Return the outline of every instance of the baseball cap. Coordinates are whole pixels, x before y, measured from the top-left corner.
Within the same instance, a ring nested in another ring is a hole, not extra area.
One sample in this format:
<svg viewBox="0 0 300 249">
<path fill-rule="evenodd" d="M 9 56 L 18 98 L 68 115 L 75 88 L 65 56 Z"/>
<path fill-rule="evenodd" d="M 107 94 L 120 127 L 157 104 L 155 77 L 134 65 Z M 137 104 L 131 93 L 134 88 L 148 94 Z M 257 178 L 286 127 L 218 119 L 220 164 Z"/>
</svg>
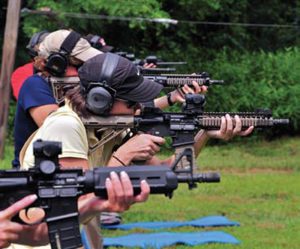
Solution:
<svg viewBox="0 0 300 249">
<path fill-rule="evenodd" d="M 91 45 L 93 47 L 105 53 L 107 52 L 111 52 L 114 48 L 114 47 L 107 45 L 103 37 L 102 37 L 98 35 L 89 34 L 86 36 L 85 37 Z"/>
<path fill-rule="evenodd" d="M 59 52 L 62 44 L 66 38 L 71 32 L 72 31 L 66 30 L 57 30 L 47 35 L 44 40 L 40 43 L 39 47 L 39 51 L 38 54 L 46 58 L 48 58 L 51 53 L 55 52 Z M 89 42 L 85 39 L 84 38 L 80 38 L 78 42 L 77 42 L 70 55 L 73 56 L 82 61 L 85 61 L 95 56 L 96 55 L 103 53 L 102 52 L 92 47 L 91 46 Z"/>
<path fill-rule="evenodd" d="M 143 78 L 143 76 L 139 73 L 137 68 L 132 62 L 125 58 L 115 54 L 113 55 L 118 57 L 118 62 L 116 67 L 108 83 L 109 87 L 113 88 L 116 92 L 116 97 L 118 98 L 135 102 L 141 102 L 141 103 L 150 101 L 157 97 L 163 87 L 162 85 L 151 80 Z M 102 77 L 101 73 L 103 64 L 105 58 L 109 53 L 98 55 L 92 58 L 87 61 L 79 68 L 78 73 L 80 80 L 82 86 L 86 89 L 88 88 L 90 82 L 101 82 Z"/>
<path fill-rule="evenodd" d="M 26 47 L 30 56 L 33 57 L 37 56 L 38 55 L 36 50 L 35 47 L 37 45 L 43 41 L 48 34 L 50 34 L 51 33 L 46 30 L 45 30 L 38 32 L 33 35 L 30 40 Z"/>
</svg>

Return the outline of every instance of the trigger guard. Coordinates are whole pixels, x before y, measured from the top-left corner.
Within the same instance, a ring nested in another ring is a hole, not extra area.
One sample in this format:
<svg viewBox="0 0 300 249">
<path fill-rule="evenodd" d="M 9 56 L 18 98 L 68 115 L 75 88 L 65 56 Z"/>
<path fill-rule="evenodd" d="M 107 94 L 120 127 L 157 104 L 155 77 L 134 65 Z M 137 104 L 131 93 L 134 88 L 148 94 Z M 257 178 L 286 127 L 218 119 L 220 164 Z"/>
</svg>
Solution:
<svg viewBox="0 0 300 249">
<path fill-rule="evenodd" d="M 12 221 L 20 224 L 27 225 L 29 225 L 27 223 L 22 220 L 19 216 L 19 212 L 18 214 L 14 216 L 11 220 Z"/>
<path fill-rule="evenodd" d="M 30 209 L 34 209 L 36 207 L 27 207 L 19 212 L 18 215 L 19 219 L 21 220 L 23 224 L 32 225 L 34 225 L 39 224 L 43 222 L 43 219 L 45 215 L 45 211 L 42 209 L 38 207 L 37 206 L 35 212 L 37 213 L 33 216 L 36 221 L 31 222 L 32 218 L 30 218 L 28 214 L 30 211 Z M 42 218 L 37 218 L 38 215 L 41 215 Z M 22 220 L 23 215 L 24 213 L 24 217 Z M 27 222 L 26 220 L 27 218 Z M 22 212 L 23 211 L 25 212 Z"/>
<path fill-rule="evenodd" d="M 5 202 L 0 205 L 1 206 L 1 210 L 3 210 L 7 208 L 12 205 L 26 196 L 33 194 L 33 192 L 32 191 L 24 190 L 22 191 L 12 192 L 10 191 L 6 193 L 1 195 L 1 199 L 5 200 Z M 28 224 L 19 217 L 20 211 L 19 213 L 12 217 L 11 221 L 26 225 L 26 224 Z M 27 215 L 27 210 L 32 207 L 35 207 L 33 206 L 35 202 L 34 203 L 24 209 L 26 210 L 26 217 Z"/>
</svg>

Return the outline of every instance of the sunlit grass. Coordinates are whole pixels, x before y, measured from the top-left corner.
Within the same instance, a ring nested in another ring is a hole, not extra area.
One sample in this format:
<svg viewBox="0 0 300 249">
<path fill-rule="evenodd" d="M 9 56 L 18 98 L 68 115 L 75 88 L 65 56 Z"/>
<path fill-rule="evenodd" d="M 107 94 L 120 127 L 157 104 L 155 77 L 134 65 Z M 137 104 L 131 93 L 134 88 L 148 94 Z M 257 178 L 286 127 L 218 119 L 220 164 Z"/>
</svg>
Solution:
<svg viewBox="0 0 300 249">
<path fill-rule="evenodd" d="M 220 230 L 230 233 L 241 241 L 241 245 L 230 245 L 220 244 L 200 245 L 192 248 L 227 249 L 239 248 L 248 249 L 270 249 L 299 248 L 300 242 L 299 230 L 300 226 L 300 142 L 300 138 L 285 138 L 271 142 L 261 141 L 247 141 L 247 139 L 237 143 L 230 143 L 220 146 L 206 146 L 197 162 L 205 171 L 212 170 L 218 170 L 222 177 L 220 184 L 199 184 L 197 189 L 189 191 L 184 184 L 174 193 L 174 197 L 170 200 L 162 196 L 152 196 L 148 202 L 141 205 L 135 205 L 131 210 L 123 215 L 124 223 L 143 221 L 181 220 L 185 221 L 208 215 L 225 215 L 232 220 L 240 222 L 241 227 L 217 228 L 209 228 L 205 229 L 188 227 L 171 229 L 167 231 L 180 231 L 184 232 L 193 231 Z M 110 237 L 138 232 L 156 232 L 138 229 L 130 231 L 104 231 L 105 236 Z M 178 245 L 167 248 L 186 249 L 191 247 L 182 245 Z"/>
<path fill-rule="evenodd" d="M 236 142 L 223 143 L 219 145 L 205 146 L 198 157 L 197 164 L 204 169 L 235 169 L 239 171 L 244 171 L 256 169 L 291 170 L 300 170 L 300 137 L 292 138 L 288 137 L 272 141 L 260 140 L 256 140 L 245 138 Z M 172 151 L 170 150 L 164 150 L 161 156 L 164 157 L 171 155 Z"/>
<path fill-rule="evenodd" d="M 135 205 L 130 211 L 126 212 L 123 216 L 124 223 L 132 222 L 145 221 L 180 220 L 184 221 L 194 219 L 208 215 L 225 215 L 232 220 L 237 221 L 242 225 L 239 227 L 231 227 L 209 228 L 205 229 L 188 227 L 169 229 L 169 231 L 180 231 L 184 232 L 193 231 L 220 230 L 227 232 L 233 235 L 242 242 L 239 246 L 233 245 L 224 245 L 216 244 L 193 247 L 197 248 L 259 248 L 263 249 L 288 248 L 299 248 L 300 240 L 299 234 L 300 220 L 300 186 L 299 181 L 300 173 L 256 173 L 246 174 L 222 173 L 222 182 L 218 184 L 206 184 L 198 185 L 198 188 L 190 191 L 183 185 L 174 193 L 174 197 L 170 200 L 162 196 L 152 196 L 148 202 L 141 205 Z M 104 231 L 105 237 L 111 237 L 128 234 L 136 232 L 156 232 L 138 229 L 129 231 Z M 168 248 L 191 248 L 187 246 L 174 246 Z"/>
<path fill-rule="evenodd" d="M 173 229 L 167 231 L 192 231 L 221 230 L 231 234 L 241 241 L 241 245 L 234 245 L 214 244 L 197 246 L 193 248 L 226 249 L 240 248 L 247 249 L 299 249 L 300 241 L 299 231 L 300 227 L 300 138 L 283 138 L 272 142 L 243 140 L 236 143 L 229 143 L 225 145 L 211 146 L 206 146 L 201 153 L 198 163 L 204 171 L 215 170 L 221 172 L 221 183 L 213 184 L 199 184 L 197 188 L 189 191 L 186 185 L 181 185 L 171 200 L 163 196 L 153 196 L 145 203 L 133 206 L 130 211 L 123 214 L 124 223 L 144 221 L 179 220 L 185 221 L 208 215 L 226 215 L 229 219 L 241 223 L 240 227 L 206 228 L 208 229 L 186 227 Z M 12 146 L 7 145 L 6 149 L 5 158 L 0 164 L 0 168 L 10 168 L 13 152 Z M 138 232 L 154 232 L 138 229 L 128 231 L 103 231 L 106 238 Z M 167 248 L 189 249 L 189 246 L 177 245 Z M 167 152 L 161 157 L 166 157 Z"/>
<path fill-rule="evenodd" d="M 10 169 L 12 167 L 11 164 L 12 159 L 13 161 L 14 155 L 13 157 L 14 153 L 13 146 L 10 144 L 6 144 L 5 148 L 4 149 L 4 156 L 2 160 L 0 158 L 0 169 Z"/>
</svg>

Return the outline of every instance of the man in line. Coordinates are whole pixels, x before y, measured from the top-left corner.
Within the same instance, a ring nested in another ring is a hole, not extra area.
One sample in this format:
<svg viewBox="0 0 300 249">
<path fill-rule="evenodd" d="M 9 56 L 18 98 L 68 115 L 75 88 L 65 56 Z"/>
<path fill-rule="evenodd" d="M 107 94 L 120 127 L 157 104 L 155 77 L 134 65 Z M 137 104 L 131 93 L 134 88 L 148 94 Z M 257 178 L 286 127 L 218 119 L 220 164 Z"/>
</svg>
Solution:
<svg viewBox="0 0 300 249">
<path fill-rule="evenodd" d="M 52 72 L 47 67 L 47 63 L 50 55 L 54 53 L 64 53 L 61 50 L 61 46 L 71 32 L 67 30 L 60 30 L 49 34 L 48 34 L 38 46 L 34 48 L 37 52 L 37 55 L 34 59 L 34 66 L 39 72 L 26 79 L 20 91 L 19 97 L 16 110 L 14 129 L 15 153 L 15 157 L 12 163 L 13 167 L 17 169 L 20 165 L 19 160 L 19 154 L 24 144 L 29 137 L 43 122 L 47 116 L 58 108 L 56 101 L 53 95 L 51 87 L 47 81 L 47 77 L 52 75 Z M 80 66 L 84 61 L 89 59 L 96 55 L 101 54 L 99 50 L 91 47 L 87 40 L 80 38 L 70 53 L 65 55 L 68 62 L 68 68 Z"/>
<path fill-rule="evenodd" d="M 25 65 L 21 66 L 14 70 L 11 77 L 11 82 L 12 92 L 15 99 L 18 100 L 19 92 L 22 86 L 26 79 L 36 73 L 38 72 L 34 67 L 34 58 L 38 55 L 37 51 L 39 45 L 50 32 L 44 30 L 33 34 L 26 48 L 28 53 L 30 57 L 30 62 L 26 63 Z M 104 53 L 107 52 L 111 52 L 113 49 L 113 47 L 106 44 L 104 38 L 97 35 L 88 34 L 88 35 L 84 37 L 90 43 L 92 47 Z M 72 71 L 68 73 L 72 74 Z"/>
<path fill-rule="evenodd" d="M 34 67 L 34 59 L 37 55 L 37 54 L 36 50 L 38 46 L 44 39 L 49 33 L 48 31 L 41 31 L 36 33 L 35 33 L 31 38 L 26 48 L 30 57 L 30 62 L 26 63 L 25 65 L 21 66 L 14 70 L 11 77 L 11 82 L 12 92 L 15 99 L 18 100 L 18 98 L 19 92 L 22 86 L 22 85 L 26 79 L 36 73 L 36 69 Z"/>
</svg>

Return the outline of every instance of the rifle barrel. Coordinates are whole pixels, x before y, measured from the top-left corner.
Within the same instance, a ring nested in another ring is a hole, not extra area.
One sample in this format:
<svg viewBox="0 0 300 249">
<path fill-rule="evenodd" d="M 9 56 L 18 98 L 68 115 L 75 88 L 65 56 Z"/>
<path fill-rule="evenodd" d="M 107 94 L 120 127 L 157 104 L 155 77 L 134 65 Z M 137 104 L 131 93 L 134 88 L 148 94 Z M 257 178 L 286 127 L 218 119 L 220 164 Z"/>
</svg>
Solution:
<svg viewBox="0 0 300 249">
<path fill-rule="evenodd" d="M 156 65 L 185 65 L 188 63 L 186 62 L 182 62 L 184 61 L 180 62 L 157 62 Z"/>
<path fill-rule="evenodd" d="M 176 68 L 168 68 L 170 67 L 166 68 L 146 68 L 140 67 L 139 69 L 142 74 L 145 74 L 149 73 L 147 74 L 154 73 L 160 73 L 175 72 L 176 70 Z"/>
<path fill-rule="evenodd" d="M 25 177 L 12 177 L 8 178 L 5 178 L 1 179 L 0 184 L 0 189 L 1 191 L 8 190 L 16 189 L 17 188 L 22 187 L 26 188 L 28 185 L 28 179 Z"/>
</svg>

